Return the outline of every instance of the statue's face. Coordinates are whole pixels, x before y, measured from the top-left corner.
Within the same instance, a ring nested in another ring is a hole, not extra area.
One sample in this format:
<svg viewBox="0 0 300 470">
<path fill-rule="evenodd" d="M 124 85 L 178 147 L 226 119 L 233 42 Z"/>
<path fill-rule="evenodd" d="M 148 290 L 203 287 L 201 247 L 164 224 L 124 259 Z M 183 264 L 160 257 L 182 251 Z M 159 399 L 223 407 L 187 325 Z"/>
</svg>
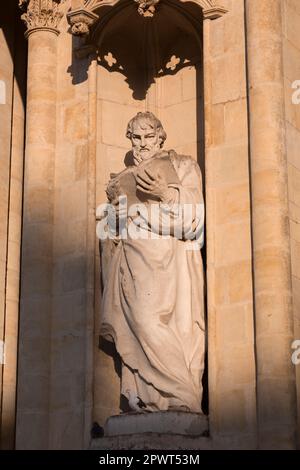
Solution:
<svg viewBox="0 0 300 470">
<path fill-rule="evenodd" d="M 133 124 L 131 139 L 134 156 L 140 160 L 144 160 L 150 158 L 156 154 L 160 149 L 160 145 L 161 141 L 158 130 L 154 130 L 151 126 L 146 124 L 144 121 L 142 124 L 142 128 L 138 121 Z"/>
</svg>

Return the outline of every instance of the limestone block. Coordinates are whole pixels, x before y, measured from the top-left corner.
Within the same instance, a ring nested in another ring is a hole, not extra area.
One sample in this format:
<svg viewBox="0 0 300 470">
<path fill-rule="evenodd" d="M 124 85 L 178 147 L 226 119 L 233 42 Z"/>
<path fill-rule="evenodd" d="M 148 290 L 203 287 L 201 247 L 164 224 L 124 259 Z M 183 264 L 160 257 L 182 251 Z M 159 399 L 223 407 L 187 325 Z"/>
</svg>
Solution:
<svg viewBox="0 0 300 470">
<path fill-rule="evenodd" d="M 294 315 L 295 319 L 295 336 L 296 338 L 300 338 L 300 279 L 299 279 L 294 276 L 292 276 L 293 294 Z"/>
<path fill-rule="evenodd" d="M 63 189 L 56 191 L 55 197 L 55 201 L 57 209 L 55 213 L 55 223 L 67 222 L 74 221 L 81 221 L 86 218 L 87 210 L 87 201 L 85 197 L 83 197 L 87 192 L 87 184 L 86 180 L 80 180 L 71 185 L 67 186 L 63 186 Z"/>
<path fill-rule="evenodd" d="M 52 192 L 48 188 L 40 187 L 33 187 L 28 189 L 26 193 L 27 197 L 26 219 L 28 223 L 48 222 L 52 219 L 53 215 L 52 196 Z"/>
<path fill-rule="evenodd" d="M 295 7 L 295 3 L 291 5 L 290 2 L 286 3 L 285 12 L 285 34 L 289 42 L 299 49 L 300 44 L 299 33 L 298 35 L 300 20 L 300 11 L 299 7 Z"/>
<path fill-rule="evenodd" d="M 85 144 L 76 147 L 75 158 L 75 181 L 81 180 L 87 177 L 87 173 L 88 153 L 88 146 L 89 145 Z"/>
<path fill-rule="evenodd" d="M 23 410 L 34 412 L 39 412 L 42 407 L 47 407 L 48 403 L 47 404 L 48 397 L 47 397 L 49 385 L 49 378 L 47 375 L 37 374 L 30 373 L 22 371 L 19 376 L 19 380 L 21 380 L 22 386 L 22 392 L 19 399 L 19 407 Z M 38 351 L 35 352 L 38 354 Z"/>
<path fill-rule="evenodd" d="M 266 246 L 269 245 L 278 246 L 278 229 L 285 230 L 283 231 L 288 232 L 289 228 L 289 222 L 288 217 L 284 218 L 280 218 L 276 217 L 274 211 L 270 205 L 266 204 L 266 207 L 263 206 L 255 210 L 256 224 L 256 233 L 258 237 L 264 235 L 264 243 Z"/>
<path fill-rule="evenodd" d="M 56 128 L 55 124 L 56 112 L 56 108 L 55 103 L 45 102 L 41 108 L 40 104 L 36 101 L 31 102 L 33 103 L 28 104 L 27 110 L 28 112 L 27 116 L 30 121 L 30 125 L 28 125 L 27 136 L 27 146 L 38 144 L 43 145 L 53 145 L 53 142 L 55 142 Z M 27 154 L 30 152 L 29 147 L 27 148 Z"/>
<path fill-rule="evenodd" d="M 168 145 L 170 149 L 188 143 L 197 142 L 198 137 L 197 134 L 197 115 L 194 101 L 190 100 L 174 105 L 168 107 L 162 110 L 162 121 L 168 136 Z"/>
<path fill-rule="evenodd" d="M 17 302 L 18 302 L 19 298 L 19 292 L 20 288 L 19 283 L 20 285 L 19 273 L 18 269 L 9 269 L 8 267 L 7 273 L 8 283 L 7 281 L 6 288 L 6 296 L 7 300 L 13 300 Z M 19 246 L 17 245 L 15 246 L 17 253 L 19 253 Z"/>
<path fill-rule="evenodd" d="M 98 98 L 102 100 L 119 104 L 124 105 L 137 106 L 137 102 L 132 96 L 133 92 L 126 81 L 126 77 L 122 74 L 116 71 L 112 72 L 109 71 L 103 67 L 98 67 L 97 94 Z"/>
<path fill-rule="evenodd" d="M 238 222 L 242 220 L 247 220 L 249 217 L 249 207 L 250 203 L 249 190 L 249 186 L 248 182 L 243 184 L 233 185 L 222 188 L 218 188 L 216 192 L 216 220 L 219 224 L 228 223 Z"/>
<path fill-rule="evenodd" d="M 237 11 L 229 10 L 234 14 L 227 15 L 226 19 L 224 16 L 224 34 L 223 45 L 225 53 L 230 51 L 237 50 L 242 50 L 244 47 L 245 36 L 244 25 L 243 1 L 239 0 L 235 0 L 233 3 Z"/>
<path fill-rule="evenodd" d="M 282 425 L 289 424 L 288 418 L 293 408 L 294 390 L 294 383 L 288 380 L 284 377 L 270 377 L 268 379 L 260 380 L 261 391 L 264 396 L 268 398 L 268 406 L 264 406 L 264 401 L 260 402 L 261 419 L 269 424 L 271 430 L 274 426 L 274 435 L 276 432 L 276 424 L 279 423 Z M 288 439 L 289 435 L 286 429 L 284 434 Z M 290 433 L 294 430 L 290 429 Z M 278 406 L 279 402 L 281 406 Z"/>
<path fill-rule="evenodd" d="M 97 439 L 93 439 L 91 443 L 91 450 L 149 450 L 176 450 L 208 450 L 213 448 L 213 443 L 211 439 L 207 437 L 190 437 L 178 435 L 168 436 L 155 433 L 146 433 L 142 435 L 139 434 L 130 436 L 123 436 Z"/>
<path fill-rule="evenodd" d="M 87 295 L 84 290 L 78 290 L 71 293 L 53 296 L 53 322 L 55 326 L 55 334 L 66 334 L 70 333 L 75 334 L 80 334 L 84 330 L 86 323 L 86 301 Z"/>
<path fill-rule="evenodd" d="M 291 239 L 295 240 L 298 243 L 300 243 L 300 224 L 295 222 L 296 221 L 290 220 L 290 229 Z"/>
<path fill-rule="evenodd" d="M 296 222 L 296 223 L 300 223 L 300 206 L 296 204 L 292 201 L 289 201 L 289 209 L 290 219 Z"/>
<path fill-rule="evenodd" d="M 253 307 L 251 302 L 235 305 L 231 305 L 220 307 L 218 309 L 218 316 L 216 324 L 216 333 L 218 340 L 218 347 L 220 352 L 234 348 L 238 345 L 243 345 L 250 342 L 252 338 L 252 313 Z M 231 355 L 235 355 L 232 351 Z"/>
<path fill-rule="evenodd" d="M 30 156 L 26 160 L 26 174 L 29 175 L 30 173 L 30 179 L 32 182 L 32 184 L 38 184 L 42 185 L 45 181 L 49 181 L 49 185 L 50 185 L 52 169 L 53 169 L 53 165 L 52 161 L 53 151 L 52 147 L 47 147 L 47 146 L 36 143 L 30 147 Z M 25 182 L 26 185 L 26 179 Z"/>
<path fill-rule="evenodd" d="M 244 259 L 250 259 L 251 255 L 251 233 L 249 224 L 244 221 L 240 223 L 230 223 L 217 228 L 215 236 L 215 260 L 216 266 L 225 266 Z"/>
<path fill-rule="evenodd" d="M 85 342 L 82 336 L 82 331 L 80 335 L 70 334 L 63 334 L 59 336 L 52 338 L 51 345 L 51 359 L 52 363 L 55 367 L 56 373 L 62 373 L 77 372 L 77 374 L 80 370 L 83 374 L 85 363 Z"/>
<path fill-rule="evenodd" d="M 27 226 L 27 230 L 24 234 L 23 241 L 23 246 L 26 251 L 26 256 L 28 259 L 32 259 L 45 260 L 43 262 L 50 259 L 52 251 L 52 236 L 51 229 L 52 225 L 48 223 L 33 223 Z"/>
<path fill-rule="evenodd" d="M 284 71 L 285 77 L 286 77 L 292 82 L 295 80 L 299 79 L 300 75 L 299 51 L 299 49 L 289 42 L 287 45 L 286 41 L 287 41 L 285 38 L 284 43 L 284 50 L 283 59 Z"/>
<path fill-rule="evenodd" d="M 181 102 L 183 98 L 182 93 L 182 82 L 183 70 L 189 70 L 186 68 L 179 72 L 174 75 L 168 75 L 164 76 L 162 80 L 163 84 L 163 94 L 162 99 L 165 107 L 172 105 L 177 104 Z M 191 89 L 195 91 L 195 84 L 191 83 L 189 84 L 194 85 Z"/>
<path fill-rule="evenodd" d="M 102 101 L 101 110 L 101 115 L 98 119 L 98 126 L 97 133 L 97 141 L 108 145 L 128 148 L 128 141 L 125 135 L 127 122 L 140 110 L 138 106 L 130 106 L 106 101 Z"/>
<path fill-rule="evenodd" d="M 269 207 L 270 210 L 273 206 L 274 211 L 275 209 L 274 217 L 276 217 L 276 208 L 279 202 L 285 199 L 285 193 L 283 185 L 282 177 L 279 172 L 276 168 L 269 169 L 258 171 L 255 175 L 255 185 L 256 189 L 253 198 L 256 207 Z M 278 190 L 282 186 L 282 191 Z"/>
<path fill-rule="evenodd" d="M 223 363 L 223 365 L 219 372 L 218 377 L 219 383 L 222 384 L 222 391 L 232 390 L 234 381 L 234 387 L 254 383 L 255 371 L 255 366 L 254 349 L 252 344 L 248 342 L 248 345 L 244 344 L 239 346 L 235 345 L 234 347 L 227 350 L 222 350 L 218 351 L 218 361 Z M 247 404 L 245 402 L 243 406 Z"/>
<path fill-rule="evenodd" d="M 86 286 L 86 260 L 84 254 L 75 253 L 68 256 L 62 256 L 58 258 L 54 266 L 54 274 L 53 289 L 57 294 L 61 294 L 79 290 L 80 289 L 84 289 Z"/>
<path fill-rule="evenodd" d="M 228 101 L 233 101 L 245 97 L 246 95 L 245 68 L 244 53 L 239 52 L 239 53 L 232 52 L 218 57 L 213 60 L 211 64 L 211 78 L 214 85 L 212 89 L 212 104 L 224 103 Z"/>
<path fill-rule="evenodd" d="M 42 296 L 30 296 L 22 299 L 22 311 L 29 312 L 25 315 L 22 315 L 20 321 L 21 328 L 22 334 L 26 338 L 46 338 L 49 331 L 49 319 L 51 311 L 51 305 L 47 296 L 42 297 Z"/>
<path fill-rule="evenodd" d="M 231 303 L 244 301 L 248 302 L 252 300 L 252 279 L 251 264 L 247 261 L 237 263 L 229 268 L 228 277 L 228 284 L 229 302 Z"/>
<path fill-rule="evenodd" d="M 21 219 L 19 214 L 11 213 L 10 214 L 9 228 L 10 234 L 9 232 L 10 239 L 12 242 L 16 242 L 18 243 L 20 238 L 21 224 Z M 1 260 L 1 256 L 0 254 L 0 258 Z M 1 252 L 1 248 L 0 250 Z"/>
<path fill-rule="evenodd" d="M 64 111 L 63 123 L 64 129 L 65 138 L 72 142 L 77 141 L 84 140 L 87 136 L 87 119 L 83 117 L 88 116 L 87 103 L 82 100 L 79 102 L 75 102 L 71 104 L 66 105 Z"/>
<path fill-rule="evenodd" d="M 169 411 L 165 412 L 161 411 L 160 412 L 146 413 L 128 413 L 110 417 L 107 421 L 104 428 L 105 437 L 124 435 L 139 434 L 152 432 L 156 433 L 169 434 L 167 435 L 177 434 L 189 436 L 200 436 L 207 433 L 208 429 L 208 420 L 205 415 L 196 413 L 189 413 L 177 411 Z"/>
<path fill-rule="evenodd" d="M 23 296 L 47 295 L 49 291 L 49 287 L 51 284 L 51 265 L 48 263 L 41 262 L 42 260 L 27 260 L 28 264 L 26 270 L 26 276 L 23 276 L 23 285 L 22 283 Z"/>
<path fill-rule="evenodd" d="M 198 80 L 200 80 L 200 76 L 201 72 L 200 67 L 196 65 L 197 66 L 192 66 L 184 68 L 181 72 L 182 90 L 182 96 L 183 100 L 190 100 L 198 98 L 199 91 L 197 85 Z"/>
<path fill-rule="evenodd" d="M 235 101 L 226 103 L 224 107 L 225 136 L 225 142 L 232 143 L 236 141 L 246 141 L 248 136 L 247 113 L 247 106 L 246 99 L 243 99 Z"/>
<path fill-rule="evenodd" d="M 298 205 L 300 205 L 300 170 L 289 164 L 288 167 L 288 185 L 289 199 L 294 202 Z"/>
<path fill-rule="evenodd" d="M 213 105 L 211 108 L 210 125 L 212 130 L 211 135 L 211 145 L 214 146 L 219 146 L 223 144 L 225 139 L 224 115 L 224 106 L 221 102 L 221 104 Z"/>
<path fill-rule="evenodd" d="M 214 286 L 214 297 L 215 303 L 218 307 L 220 305 L 228 304 L 228 271 L 225 267 L 221 267 L 214 270 L 214 277 L 215 281 Z"/>
<path fill-rule="evenodd" d="M 83 252 L 86 248 L 86 220 L 74 221 L 71 220 L 67 222 L 57 225 L 54 235 L 54 253 L 58 258 L 62 255 L 70 255 L 76 252 Z"/>
<path fill-rule="evenodd" d="M 300 14 L 300 6 L 298 1 L 296 0 L 287 0 L 286 2 L 286 6 L 292 10 L 293 10 L 293 12 L 298 14 L 299 16 Z"/>
<path fill-rule="evenodd" d="M 218 426 L 220 430 L 224 433 L 228 432 L 235 433 L 245 432 L 247 429 L 247 418 L 246 414 L 247 404 L 247 396 L 242 388 L 232 387 L 232 388 L 219 394 L 217 400 L 218 398 Z"/>
<path fill-rule="evenodd" d="M 270 313 L 261 318 L 257 319 L 257 324 L 260 329 L 262 335 L 269 334 L 283 334 L 292 330 L 293 326 L 293 318 L 285 318 L 284 313 L 284 309 L 287 305 L 291 306 L 292 300 L 290 295 L 284 292 L 280 291 L 275 293 L 271 292 L 272 293 L 263 292 L 256 295 L 256 303 L 259 307 L 265 309 L 263 310 Z"/>
<path fill-rule="evenodd" d="M 292 274 L 298 278 L 300 278 L 300 242 L 294 241 L 296 240 L 291 240 L 292 266 Z"/>
<path fill-rule="evenodd" d="M 211 57 L 215 57 L 220 56 L 224 54 L 224 39 L 225 25 L 226 21 L 220 21 L 212 23 L 211 24 L 211 34 L 210 49 L 210 53 Z M 228 21 L 228 18 L 225 19 Z"/>
<path fill-rule="evenodd" d="M 19 345 L 19 357 L 22 356 L 21 362 L 20 364 L 21 370 L 26 371 L 27 380 L 29 384 L 27 367 L 30 363 L 30 374 L 39 376 L 43 376 L 47 377 L 49 373 L 49 367 L 48 362 L 50 350 L 49 338 L 45 337 L 23 337 L 22 341 Z M 30 397 L 28 394 L 28 407 L 35 407 L 35 402 L 32 395 L 30 401 Z M 47 396 L 47 390 L 45 387 L 43 394 Z M 21 379 L 20 383 L 23 388 L 23 382 Z M 34 398 L 38 398 L 38 392 L 36 390 L 37 396 Z M 20 398 L 21 400 L 22 395 L 21 393 Z"/>
<path fill-rule="evenodd" d="M 257 274 L 256 285 L 260 292 L 261 291 L 273 289 L 270 291 L 274 292 L 279 289 L 279 290 L 283 290 L 288 289 L 288 281 L 282 273 L 286 268 L 289 264 L 288 254 L 284 252 L 281 247 L 265 247 L 259 252 L 257 252 L 256 261 Z"/>
<path fill-rule="evenodd" d="M 213 164 L 211 170 L 211 181 L 213 181 L 215 186 L 230 184 L 240 184 L 248 181 L 248 149 L 246 145 L 237 145 L 235 146 L 221 146 L 209 149 L 207 158 L 212 160 Z"/>
<path fill-rule="evenodd" d="M 17 439 L 16 437 L 17 447 L 16 445 L 17 450 L 45 450 L 45 444 L 48 440 L 48 430 L 45 424 L 48 419 L 48 413 L 44 412 L 25 412 L 20 410 L 17 419 Z"/>
<path fill-rule="evenodd" d="M 299 170 L 300 170 L 299 148 L 300 148 L 300 125 L 298 129 L 288 123 L 287 124 L 287 152 L 288 162 L 292 165 Z M 299 107 L 299 114 L 300 112 L 300 105 Z M 300 123 L 300 118 L 299 121 Z"/>
<path fill-rule="evenodd" d="M 17 360 L 16 355 L 16 351 L 15 346 L 17 346 L 18 336 L 18 325 L 19 303 L 19 297 L 15 300 L 10 300 L 6 298 L 6 308 L 7 316 L 5 328 L 5 352 L 7 361 L 6 362 L 10 365 L 8 374 L 10 374 L 10 377 L 15 377 L 15 370 L 11 365 Z"/>
</svg>

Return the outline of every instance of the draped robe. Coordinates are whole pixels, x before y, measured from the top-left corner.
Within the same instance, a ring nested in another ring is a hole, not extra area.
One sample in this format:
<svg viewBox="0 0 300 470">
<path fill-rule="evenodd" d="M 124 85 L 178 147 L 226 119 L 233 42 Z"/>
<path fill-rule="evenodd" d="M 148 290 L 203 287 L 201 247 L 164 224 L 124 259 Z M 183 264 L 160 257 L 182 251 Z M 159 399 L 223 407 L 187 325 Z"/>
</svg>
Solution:
<svg viewBox="0 0 300 470">
<path fill-rule="evenodd" d="M 127 239 L 119 239 L 110 262 L 104 288 L 100 334 L 105 338 L 114 342 L 122 361 L 121 393 L 130 399 L 130 393 L 137 395 L 141 399 L 147 410 L 152 411 L 182 408 L 194 412 L 201 412 L 202 384 L 201 384 L 204 365 L 205 341 L 205 328 L 203 298 L 203 268 L 200 248 L 203 246 L 204 210 L 200 167 L 191 157 L 179 155 L 170 150 L 169 155 L 178 176 L 179 184 L 174 185 L 174 197 L 163 210 L 159 209 L 159 224 L 142 216 L 132 221 L 145 236 L 152 232 L 156 238 L 132 237 L 129 232 Z M 191 217 L 179 217 L 178 204 L 198 205 L 198 211 Z M 167 237 L 163 232 L 169 228 L 164 226 L 166 213 L 171 221 L 171 236 Z M 179 224 L 183 226 L 184 236 L 176 238 L 176 228 Z M 192 240 L 197 232 L 198 240 Z"/>
</svg>

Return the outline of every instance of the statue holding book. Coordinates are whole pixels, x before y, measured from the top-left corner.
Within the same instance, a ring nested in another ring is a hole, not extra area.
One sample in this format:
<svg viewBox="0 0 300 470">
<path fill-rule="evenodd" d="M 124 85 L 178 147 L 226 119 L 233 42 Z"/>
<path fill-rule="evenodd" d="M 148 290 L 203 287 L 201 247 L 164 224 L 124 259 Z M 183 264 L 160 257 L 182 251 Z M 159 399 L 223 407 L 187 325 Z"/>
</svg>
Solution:
<svg viewBox="0 0 300 470">
<path fill-rule="evenodd" d="M 190 156 L 179 155 L 173 150 L 163 151 L 166 134 L 161 123 L 151 112 L 137 114 L 128 124 L 127 136 L 132 142 L 133 164 L 117 175 L 113 175 L 107 187 L 107 195 L 116 216 L 117 223 L 111 231 L 115 248 L 110 261 L 104 289 L 101 325 L 101 336 L 114 342 L 122 362 L 121 393 L 127 398 L 130 408 L 135 411 L 181 410 L 201 413 L 202 386 L 205 346 L 205 328 L 203 298 L 203 270 L 200 250 L 203 244 L 204 210 L 200 167 Z M 126 196 L 126 212 L 121 203 Z M 109 216 L 106 223 L 110 225 Z"/>
</svg>

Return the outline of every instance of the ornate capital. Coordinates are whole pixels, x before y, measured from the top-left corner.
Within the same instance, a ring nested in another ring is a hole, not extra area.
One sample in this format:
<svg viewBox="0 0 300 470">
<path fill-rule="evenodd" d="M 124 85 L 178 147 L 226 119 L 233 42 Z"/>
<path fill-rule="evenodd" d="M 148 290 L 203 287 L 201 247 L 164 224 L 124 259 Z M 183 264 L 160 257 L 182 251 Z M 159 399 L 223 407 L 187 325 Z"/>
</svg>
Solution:
<svg viewBox="0 0 300 470">
<path fill-rule="evenodd" d="M 21 17 L 27 26 L 26 37 L 36 30 L 41 30 L 41 29 L 50 31 L 56 34 L 59 34 L 58 25 L 63 15 L 59 7 L 64 0 L 19 0 L 19 5 L 21 9 L 25 11 Z"/>
</svg>

